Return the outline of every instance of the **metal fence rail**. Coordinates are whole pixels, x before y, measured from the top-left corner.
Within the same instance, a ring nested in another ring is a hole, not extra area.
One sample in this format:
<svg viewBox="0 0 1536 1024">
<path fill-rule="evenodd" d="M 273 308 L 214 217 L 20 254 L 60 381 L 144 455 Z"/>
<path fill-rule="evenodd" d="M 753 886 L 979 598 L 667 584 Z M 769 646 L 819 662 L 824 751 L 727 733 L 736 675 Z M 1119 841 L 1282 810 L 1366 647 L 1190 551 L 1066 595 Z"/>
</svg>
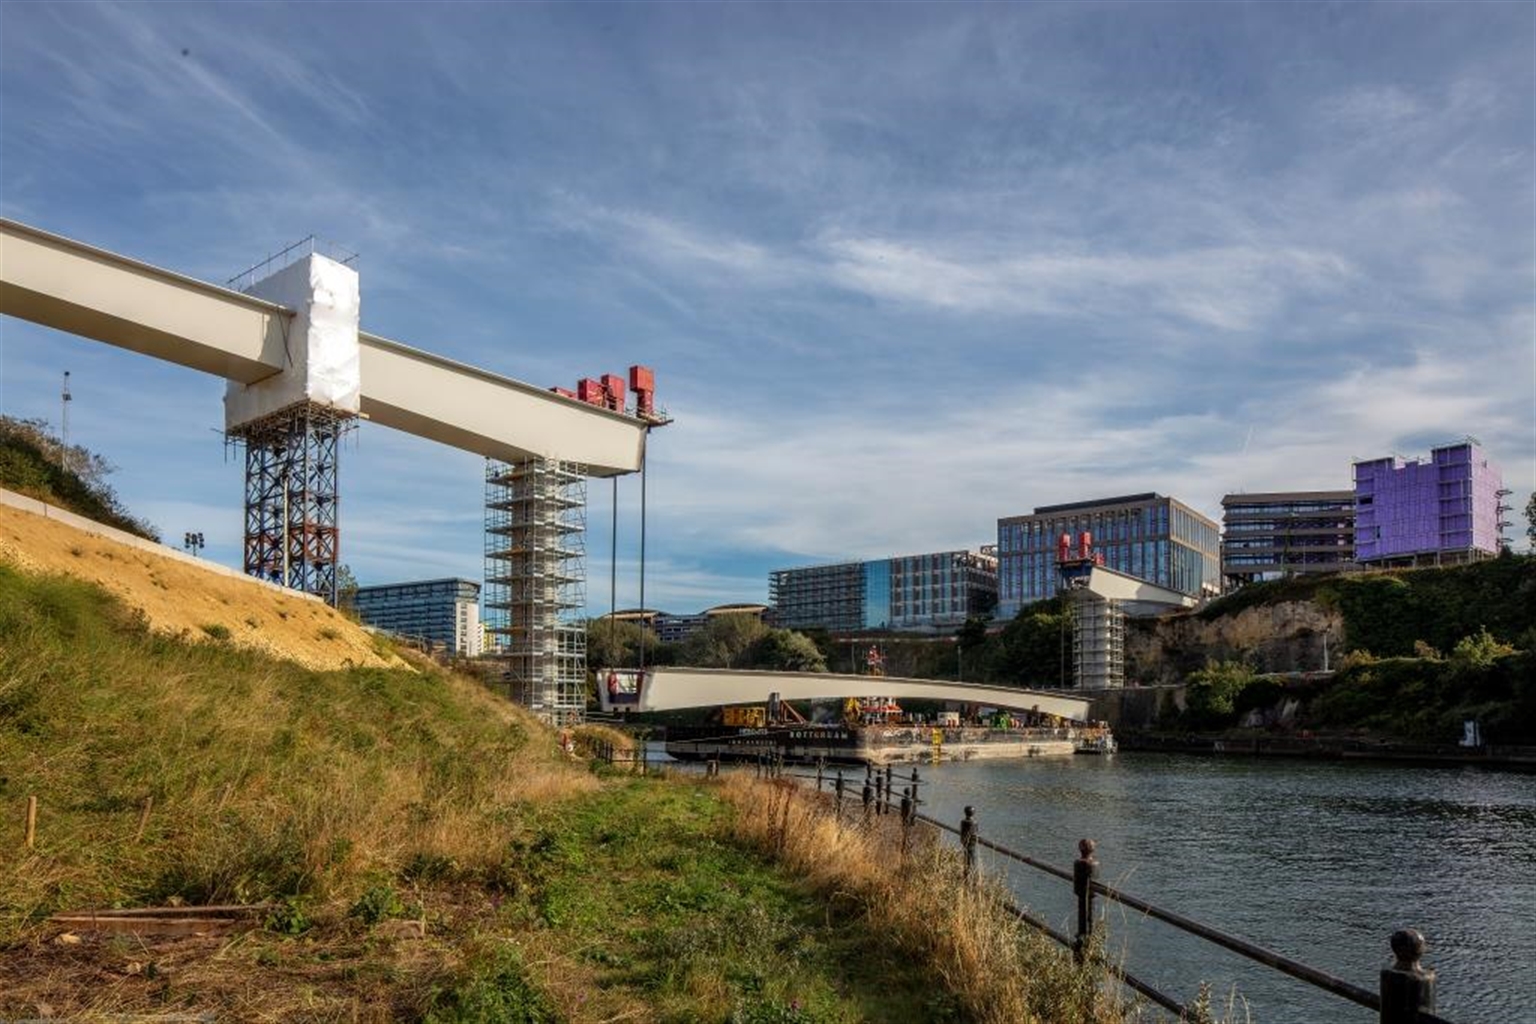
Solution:
<svg viewBox="0 0 1536 1024">
<path fill-rule="evenodd" d="M 901 813 L 904 826 L 920 823 L 957 837 L 963 850 L 967 877 L 975 876 L 977 847 L 1072 884 L 1077 901 L 1077 935 L 1069 937 L 1007 899 L 1002 906 L 1009 914 L 1083 956 L 1094 929 L 1094 896 L 1101 896 L 1314 987 L 1378 1012 L 1380 1024 L 1454 1024 L 1434 1012 L 1435 972 L 1420 965 L 1425 941 L 1416 931 L 1400 930 L 1389 939 L 1397 963 L 1381 972 L 1380 991 L 1372 991 L 1311 966 L 1098 881 L 1094 841 L 1080 840 L 1078 858 L 1068 871 L 981 836 L 973 808 L 968 807 L 958 827 L 919 812 L 921 776 L 915 767 L 908 778 L 896 776 L 889 764 L 881 771 L 867 766 L 858 794 L 867 814 Z M 829 778 L 821 765 L 814 773 L 784 771 L 783 763 L 760 758 L 756 766 L 757 774 L 814 781 L 819 793 L 830 780 L 834 797 L 840 807 L 849 787 L 842 771 Z M 1185 1015 L 1187 1007 L 1116 964 L 1104 963 L 1107 970 L 1128 987 L 1176 1014 Z M 897 784 L 906 784 L 898 795 Z"/>
</svg>

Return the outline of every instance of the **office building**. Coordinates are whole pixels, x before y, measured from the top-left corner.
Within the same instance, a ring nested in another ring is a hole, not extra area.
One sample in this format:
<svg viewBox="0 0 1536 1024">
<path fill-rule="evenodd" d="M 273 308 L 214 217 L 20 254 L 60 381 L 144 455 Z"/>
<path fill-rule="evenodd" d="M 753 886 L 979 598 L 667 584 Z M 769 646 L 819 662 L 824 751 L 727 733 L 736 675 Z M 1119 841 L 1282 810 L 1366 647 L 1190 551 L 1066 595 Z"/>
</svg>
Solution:
<svg viewBox="0 0 1536 1024">
<path fill-rule="evenodd" d="M 770 574 L 770 598 L 774 625 L 789 629 L 821 628 L 841 633 L 877 630 L 936 633 L 956 629 L 970 617 L 990 615 L 997 598 L 997 560 L 991 548 L 974 551 L 962 550 L 778 570 Z"/>
<path fill-rule="evenodd" d="M 455 654 L 467 657 L 479 656 L 484 646 L 478 604 L 480 584 L 466 579 L 448 578 L 436 580 L 358 587 L 353 604 L 364 624 L 410 639 L 442 645 Z"/>
<path fill-rule="evenodd" d="M 1223 518 L 1221 574 L 1235 584 L 1309 573 L 1339 572 L 1355 568 L 1355 493 L 1351 490 L 1229 494 L 1222 498 Z"/>
<path fill-rule="evenodd" d="M 1363 565 L 1381 567 L 1455 564 L 1493 557 L 1502 547 L 1503 514 L 1509 511 L 1499 469 L 1489 461 L 1476 439 L 1469 439 L 1432 449 L 1427 461 L 1386 457 L 1354 463 L 1354 495 L 1356 507 L 1356 560 Z"/>
<path fill-rule="evenodd" d="M 1220 589 L 1219 528 L 1215 522 L 1176 499 L 1149 492 L 1103 499 L 1037 507 L 1032 514 L 998 519 L 998 617 L 1011 619 L 1023 606 L 1055 596 L 1059 589 L 1057 566 L 1058 538 L 1064 533 L 1076 538 L 1085 531 L 1092 535 L 1094 550 L 1103 554 L 1108 567 L 1195 598 Z"/>
</svg>

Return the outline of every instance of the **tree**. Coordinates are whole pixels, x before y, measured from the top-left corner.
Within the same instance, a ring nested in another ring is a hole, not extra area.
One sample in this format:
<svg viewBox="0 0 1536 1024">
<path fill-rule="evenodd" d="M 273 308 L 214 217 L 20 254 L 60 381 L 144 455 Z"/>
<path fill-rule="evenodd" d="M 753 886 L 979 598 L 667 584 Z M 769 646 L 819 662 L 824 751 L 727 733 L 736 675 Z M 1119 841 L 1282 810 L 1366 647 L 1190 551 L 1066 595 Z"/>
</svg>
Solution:
<svg viewBox="0 0 1536 1024">
<path fill-rule="evenodd" d="M 341 608 L 351 608 L 355 605 L 355 601 L 359 585 L 349 565 L 341 564 L 336 567 L 336 582 L 337 606 Z"/>
<path fill-rule="evenodd" d="M 825 660 L 817 646 L 809 637 L 794 631 L 783 629 L 771 629 L 753 645 L 747 655 L 750 667 L 778 671 L 813 672 L 824 672 L 827 668 Z"/>
<path fill-rule="evenodd" d="M 633 667 L 638 664 L 638 655 L 644 632 L 636 622 L 603 618 L 589 620 L 587 630 L 587 662 L 593 669 Z"/>
<path fill-rule="evenodd" d="M 987 618 L 974 616 L 967 619 L 956 633 L 956 677 L 963 680 L 968 662 L 972 666 L 970 670 L 973 677 L 981 676 L 981 659 L 977 656 L 987 647 Z"/>
<path fill-rule="evenodd" d="M 1187 677 L 1186 704 L 1189 725 L 1194 728 L 1218 728 L 1228 725 L 1235 716 L 1237 696 L 1256 679 L 1255 673 L 1250 666 L 1240 661 L 1226 661 L 1218 662 L 1214 660 Z"/>
<path fill-rule="evenodd" d="M 1536 492 L 1533 492 L 1528 501 L 1525 510 L 1525 516 L 1528 522 L 1527 531 L 1527 538 L 1531 545 L 1533 552 L 1536 552 Z"/>
<path fill-rule="evenodd" d="M 749 649 L 769 632 L 769 627 L 756 616 L 749 614 L 724 614 L 712 616 L 707 624 L 684 642 L 680 654 L 682 664 L 701 667 L 738 668 Z"/>
<path fill-rule="evenodd" d="M 1025 606 L 988 646 L 985 655 L 987 679 L 1011 685 L 1056 686 L 1065 684 L 1064 673 L 1070 669 L 1070 664 L 1064 662 L 1065 643 L 1070 639 L 1070 607 L 1063 596 Z"/>
</svg>

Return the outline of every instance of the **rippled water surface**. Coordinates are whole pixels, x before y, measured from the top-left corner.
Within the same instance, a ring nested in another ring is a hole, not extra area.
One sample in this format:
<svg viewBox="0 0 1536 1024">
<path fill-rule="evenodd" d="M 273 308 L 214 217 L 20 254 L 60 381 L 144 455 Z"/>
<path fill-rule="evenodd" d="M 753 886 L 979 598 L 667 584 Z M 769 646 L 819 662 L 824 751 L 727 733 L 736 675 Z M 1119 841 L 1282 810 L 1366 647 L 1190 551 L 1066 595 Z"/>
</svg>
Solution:
<svg viewBox="0 0 1536 1024">
<path fill-rule="evenodd" d="M 1112 758 L 1082 757 L 948 764 L 922 769 L 928 814 L 958 823 L 964 804 L 975 805 L 984 836 L 1066 868 L 1080 836 L 1097 840 L 1102 880 L 1160 905 L 1308 963 L 1372 991 L 1390 957 L 1386 937 L 1398 927 L 1418 927 L 1430 940 L 1426 963 L 1438 970 L 1438 1012 L 1455 1020 L 1488 1024 L 1536 1024 L 1536 776 L 1466 768 L 1426 768 L 1124 753 Z M 1318 1024 L 1374 1021 L 1375 1014 L 1112 904 L 1107 905 L 1112 949 L 1130 970 L 1184 1001 L 1206 979 L 1223 998 L 1235 988 L 1257 1024 Z M 1023 901 L 1067 930 L 1072 898 L 1066 884 L 1013 864 L 1007 875 Z M 1004 871 L 1004 860 L 981 850 L 988 869 Z"/>
</svg>

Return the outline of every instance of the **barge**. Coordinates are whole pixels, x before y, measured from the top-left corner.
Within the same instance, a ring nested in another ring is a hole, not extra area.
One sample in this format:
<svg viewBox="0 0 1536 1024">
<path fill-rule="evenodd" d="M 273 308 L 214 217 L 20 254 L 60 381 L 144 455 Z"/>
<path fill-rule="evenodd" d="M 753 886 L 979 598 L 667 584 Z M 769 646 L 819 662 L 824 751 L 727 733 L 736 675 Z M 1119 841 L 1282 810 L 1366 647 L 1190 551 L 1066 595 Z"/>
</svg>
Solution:
<svg viewBox="0 0 1536 1024">
<path fill-rule="evenodd" d="M 764 757 L 802 763 L 883 764 L 1071 755 L 1081 752 L 1099 752 L 1114 748 L 1106 727 L 1044 726 L 947 725 L 902 723 L 805 723 L 755 726 L 715 724 L 668 727 L 664 746 L 669 755 L 680 760 L 753 760 Z"/>
</svg>

